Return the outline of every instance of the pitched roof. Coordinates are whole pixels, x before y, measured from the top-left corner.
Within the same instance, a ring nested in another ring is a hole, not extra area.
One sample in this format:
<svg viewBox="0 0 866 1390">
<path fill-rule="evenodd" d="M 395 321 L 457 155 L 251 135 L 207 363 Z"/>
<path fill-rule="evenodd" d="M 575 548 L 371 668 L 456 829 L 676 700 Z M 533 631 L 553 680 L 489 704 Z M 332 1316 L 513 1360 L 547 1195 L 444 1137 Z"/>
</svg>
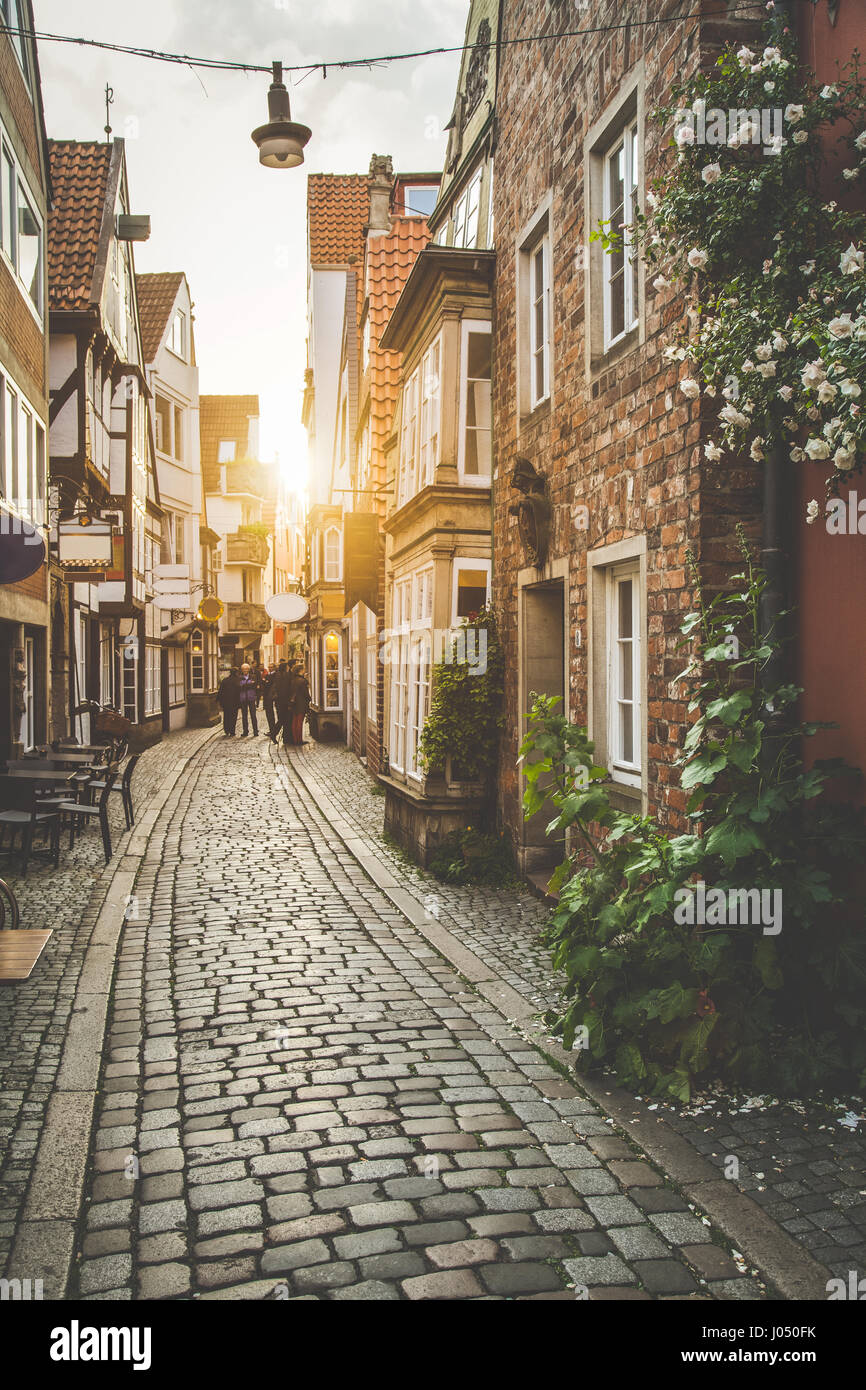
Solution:
<svg viewBox="0 0 866 1390">
<path fill-rule="evenodd" d="M 378 343 L 417 257 L 429 241 L 430 235 L 426 221 L 411 217 L 395 217 L 390 234 L 369 238 L 367 270 L 370 330 L 370 408 L 372 449 L 381 451 L 390 433 L 398 395 L 402 353 L 379 349 Z"/>
<path fill-rule="evenodd" d="M 104 214 L 112 146 L 106 143 L 65 141 L 49 141 L 49 150 L 53 199 L 48 229 L 49 306 L 53 311 L 87 309 L 91 299 L 98 247 Z"/>
<path fill-rule="evenodd" d="M 179 289 L 184 277 L 183 272 L 164 272 L 136 275 L 136 284 L 142 340 L 144 363 L 152 363 L 160 347 Z"/>
<path fill-rule="evenodd" d="M 236 460 L 249 459 L 249 422 L 251 417 L 257 419 L 260 413 L 258 395 L 200 395 L 200 410 L 201 462 L 204 491 L 209 493 L 219 489 L 219 443 L 224 440 L 233 440 L 236 445 Z"/>
<path fill-rule="evenodd" d="M 369 175 L 351 174 L 347 175 L 313 174 L 308 176 L 307 190 L 308 233 L 310 262 L 314 265 L 343 266 L 359 261 L 363 251 L 363 230 L 369 218 Z"/>
</svg>

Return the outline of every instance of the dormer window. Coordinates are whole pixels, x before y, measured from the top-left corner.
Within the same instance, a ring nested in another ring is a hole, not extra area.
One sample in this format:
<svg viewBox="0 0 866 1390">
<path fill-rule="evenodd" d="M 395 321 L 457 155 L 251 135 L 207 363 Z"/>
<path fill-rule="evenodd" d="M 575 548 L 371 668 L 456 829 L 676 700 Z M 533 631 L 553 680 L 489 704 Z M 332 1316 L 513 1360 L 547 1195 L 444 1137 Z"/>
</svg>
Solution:
<svg viewBox="0 0 866 1390">
<path fill-rule="evenodd" d="M 173 315 L 168 343 L 169 348 L 173 354 L 185 361 L 187 360 L 187 350 L 186 343 L 187 337 L 186 314 L 178 308 Z"/>
<path fill-rule="evenodd" d="M 218 463 L 223 464 L 235 461 L 236 455 L 236 442 L 233 440 L 220 440 L 218 448 Z"/>
</svg>

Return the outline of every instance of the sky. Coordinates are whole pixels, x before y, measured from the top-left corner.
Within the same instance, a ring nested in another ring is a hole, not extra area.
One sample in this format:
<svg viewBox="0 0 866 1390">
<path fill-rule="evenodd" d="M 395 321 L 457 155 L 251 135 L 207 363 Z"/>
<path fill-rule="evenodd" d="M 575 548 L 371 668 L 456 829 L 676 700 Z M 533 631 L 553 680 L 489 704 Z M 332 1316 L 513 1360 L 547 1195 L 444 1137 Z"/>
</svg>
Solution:
<svg viewBox="0 0 866 1390">
<path fill-rule="evenodd" d="M 194 300 L 196 350 L 202 394 L 260 394 L 262 458 L 278 456 L 292 481 L 300 481 L 306 462 L 305 434 L 300 423 L 306 336 L 306 172 L 366 173 L 372 153 L 393 155 L 395 170 L 440 170 L 459 68 L 458 52 L 376 67 L 287 77 L 293 117 L 314 131 L 300 169 L 276 171 L 262 167 L 249 133 L 267 120 L 268 74 L 220 73 L 43 41 L 39 53 L 48 136 L 55 139 L 104 139 L 106 82 L 114 89 L 111 128 L 126 139 L 132 212 L 151 215 L 151 240 L 134 247 L 138 272 L 186 271 Z M 277 58 L 287 66 L 463 43 L 469 0 L 147 0 L 147 4 L 97 0 L 34 0 L 36 29 L 187 54 L 269 65 Z"/>
</svg>

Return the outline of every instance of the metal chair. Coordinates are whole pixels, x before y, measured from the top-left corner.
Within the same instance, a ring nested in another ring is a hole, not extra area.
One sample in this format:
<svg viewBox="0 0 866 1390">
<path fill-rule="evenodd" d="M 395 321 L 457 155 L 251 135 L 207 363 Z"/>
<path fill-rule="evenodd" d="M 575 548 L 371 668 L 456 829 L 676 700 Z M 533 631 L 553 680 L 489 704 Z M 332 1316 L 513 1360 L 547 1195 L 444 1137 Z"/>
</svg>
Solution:
<svg viewBox="0 0 866 1390">
<path fill-rule="evenodd" d="M 12 890 L 4 881 L 0 880 L 0 930 L 7 929 L 7 915 L 9 919 L 8 928 L 13 930 L 18 928 L 20 920 L 18 902 Z"/>
<path fill-rule="evenodd" d="M 22 855 L 21 876 L 25 878 L 30 857 L 51 857 L 55 868 L 59 865 L 59 820 L 56 808 L 45 809 L 36 794 L 36 788 L 22 780 L 9 776 L 0 776 L 0 837 L 0 850 L 12 854 L 15 850 L 15 838 L 20 834 L 22 838 L 21 851 Z M 50 847 L 43 850 L 33 850 L 33 840 L 35 831 L 50 832 Z M 5 840 L 7 829 L 10 835 L 10 845 L 6 847 Z"/>
<path fill-rule="evenodd" d="M 89 805 L 73 801 L 64 801 L 59 803 L 56 808 L 63 820 L 69 818 L 70 838 L 70 850 L 74 847 L 77 822 L 83 824 L 98 818 L 101 830 L 106 864 L 110 861 L 112 850 L 110 832 L 108 821 L 108 805 L 110 793 L 117 777 L 118 767 L 117 763 L 111 763 L 108 768 L 104 779 L 101 783 L 101 790 L 97 803 Z"/>
<path fill-rule="evenodd" d="M 134 815 L 131 791 L 131 780 L 136 765 L 141 755 L 134 753 L 127 761 L 122 773 L 121 780 L 113 785 L 112 790 L 121 794 L 123 803 L 127 829 L 133 828 L 134 822 Z M 87 790 L 93 792 L 101 792 L 104 786 L 103 780 L 99 779 L 90 781 L 87 785 Z"/>
</svg>

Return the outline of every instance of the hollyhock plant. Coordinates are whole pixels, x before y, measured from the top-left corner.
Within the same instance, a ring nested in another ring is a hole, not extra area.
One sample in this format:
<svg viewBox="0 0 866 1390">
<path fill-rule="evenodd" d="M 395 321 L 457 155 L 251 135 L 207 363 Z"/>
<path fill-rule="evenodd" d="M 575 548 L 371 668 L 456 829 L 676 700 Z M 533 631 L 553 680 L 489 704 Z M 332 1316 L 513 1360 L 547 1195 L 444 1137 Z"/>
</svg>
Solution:
<svg viewBox="0 0 866 1390">
<path fill-rule="evenodd" d="M 657 113 L 669 135 L 675 118 L 672 163 L 654 183 L 654 206 L 629 229 L 632 242 L 641 248 L 651 277 L 684 295 L 684 321 L 671 335 L 665 360 L 686 362 L 679 389 L 701 405 L 710 428 L 716 415 L 722 432 L 703 453 L 710 460 L 748 456 L 759 463 L 780 447 L 794 460 L 826 460 L 828 496 L 866 464 L 866 414 L 858 401 L 866 372 L 866 214 L 851 202 L 852 183 L 840 171 L 847 166 L 866 179 L 866 91 L 856 53 L 834 83 L 818 84 L 800 62 L 792 36 L 771 17 L 767 44 L 758 55 L 746 47 L 724 50 L 713 68 L 674 86 L 671 105 Z M 717 111 L 739 113 L 739 122 L 714 144 L 694 136 Z M 767 109 L 766 83 L 773 83 L 772 107 L 783 116 L 782 126 L 756 132 L 755 113 Z M 616 238 L 602 233 L 600 239 L 613 247 Z"/>
</svg>

